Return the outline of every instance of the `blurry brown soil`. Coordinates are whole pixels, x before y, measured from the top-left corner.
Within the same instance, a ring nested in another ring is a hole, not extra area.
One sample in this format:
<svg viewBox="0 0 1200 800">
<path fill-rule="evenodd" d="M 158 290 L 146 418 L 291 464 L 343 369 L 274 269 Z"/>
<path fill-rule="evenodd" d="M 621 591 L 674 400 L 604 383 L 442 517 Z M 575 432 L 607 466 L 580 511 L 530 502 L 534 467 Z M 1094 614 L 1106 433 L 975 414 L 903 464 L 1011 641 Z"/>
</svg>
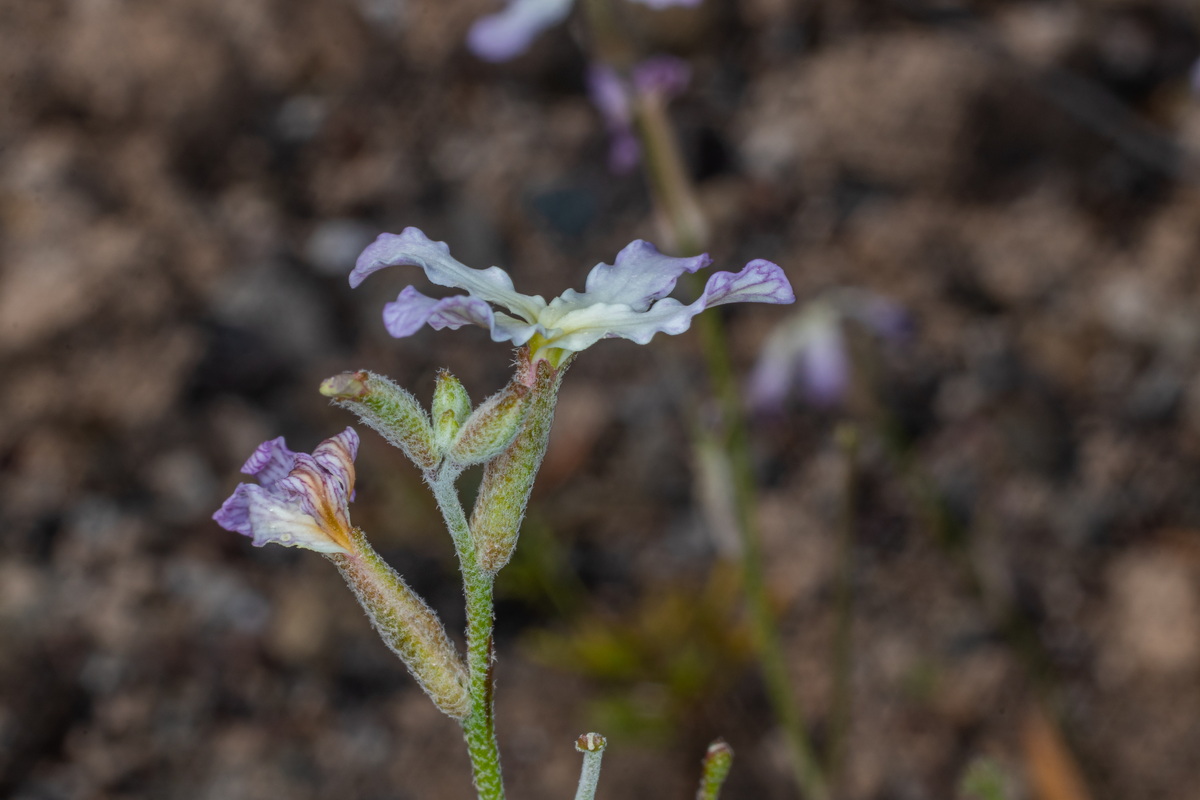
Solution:
<svg viewBox="0 0 1200 800">
<path fill-rule="evenodd" d="M 310 553 L 254 548 L 209 520 L 253 447 L 279 434 L 304 451 L 350 422 L 315 393 L 320 379 L 345 369 L 374 368 L 428 398 L 436 367 L 449 366 L 479 399 L 503 384 L 511 354 L 473 329 L 390 340 L 379 323 L 380 307 L 414 275 L 382 274 L 352 293 L 344 280 L 358 250 L 376 234 L 416 224 L 472 266 L 510 266 L 520 289 L 554 295 L 635 237 L 658 238 L 641 179 L 607 175 L 605 132 L 583 93 L 584 61 L 568 27 L 547 32 L 528 56 L 498 68 L 475 61 L 461 44 L 468 24 L 495 5 L 484 0 L 12 0 L 0 3 L 0 430 L 0 796 L 34 800 L 77 798 L 468 798 L 472 792 L 457 726 L 436 712 L 376 639 L 331 567 Z M 664 22 L 638 13 L 642 38 L 692 59 L 696 79 L 673 111 L 714 227 L 713 257 L 725 268 L 758 256 L 783 264 L 803 300 L 830 286 L 862 286 L 899 301 L 915 319 L 910 340 L 882 348 L 854 339 L 874 368 L 841 409 L 813 410 L 800 403 L 754 427 L 765 544 L 794 684 L 822 747 L 834 729 L 833 667 L 845 462 L 833 429 L 852 420 L 862 437 L 850 570 L 854 599 L 850 720 L 838 799 L 950 798 L 969 763 L 987 756 L 1010 777 L 1013 796 L 1058 800 L 1045 773 L 1079 768 L 1094 799 L 1194 797 L 1200 775 L 1200 172 L 1200 100 L 1188 90 L 1188 69 L 1200 53 L 1200 18 L 1187 1 L 705 3 Z M 725 544 L 705 518 L 688 435 L 705 390 L 696 340 L 660 337 L 649 347 L 605 341 L 581 357 L 566 381 L 556 443 L 530 519 L 558 560 L 501 581 L 498 722 L 512 797 L 569 797 L 578 769 L 574 737 L 605 722 L 597 709 L 617 694 L 649 708 L 678 690 L 653 666 L 624 682 L 561 667 L 530 642 L 568 636 L 590 620 L 640 619 L 664 593 L 698 592 Z M 610 734 L 601 797 L 690 797 L 704 744 L 722 734 L 738 752 L 727 798 L 795 798 L 783 744 L 755 669 L 722 638 L 729 666 L 702 699 L 681 695 L 656 739 Z M 456 631 L 463 615 L 451 548 L 413 469 L 366 433 L 354 519 Z M 739 370 L 787 310 L 749 306 L 727 316 Z M 1037 728 L 1039 697 L 1062 730 Z M 543 586 L 573 586 L 568 602 Z"/>
</svg>

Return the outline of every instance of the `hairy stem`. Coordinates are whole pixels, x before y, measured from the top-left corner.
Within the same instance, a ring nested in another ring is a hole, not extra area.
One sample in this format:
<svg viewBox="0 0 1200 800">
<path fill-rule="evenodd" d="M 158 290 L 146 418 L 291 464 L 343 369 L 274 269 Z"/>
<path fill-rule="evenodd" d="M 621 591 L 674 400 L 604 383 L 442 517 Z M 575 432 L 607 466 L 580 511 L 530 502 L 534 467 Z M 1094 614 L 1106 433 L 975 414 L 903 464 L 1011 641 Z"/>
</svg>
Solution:
<svg viewBox="0 0 1200 800">
<path fill-rule="evenodd" d="M 467 624 L 466 632 L 470 711 L 462 723 L 473 771 L 474 783 L 480 800 L 503 800 L 504 794 L 499 752 L 496 740 L 493 709 L 493 632 L 494 622 L 493 577 L 479 567 L 467 519 L 454 484 L 457 472 L 444 470 L 428 481 L 454 542 L 464 583 Z"/>
<path fill-rule="evenodd" d="M 604 737 L 596 733 L 589 733 L 579 736 L 576 742 L 576 750 L 583 754 L 583 763 L 575 797 L 575 800 L 594 800 L 600 773 L 602 756 L 607 743 Z"/>
</svg>

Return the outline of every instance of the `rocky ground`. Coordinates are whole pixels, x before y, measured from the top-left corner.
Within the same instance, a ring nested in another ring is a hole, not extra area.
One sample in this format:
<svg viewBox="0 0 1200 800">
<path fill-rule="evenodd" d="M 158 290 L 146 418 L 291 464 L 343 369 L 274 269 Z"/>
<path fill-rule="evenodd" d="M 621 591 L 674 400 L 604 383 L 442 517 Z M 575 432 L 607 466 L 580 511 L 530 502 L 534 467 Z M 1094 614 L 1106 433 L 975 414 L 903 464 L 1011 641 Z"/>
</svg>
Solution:
<svg viewBox="0 0 1200 800">
<path fill-rule="evenodd" d="M 378 233 L 417 224 L 470 265 L 510 267 L 520 288 L 553 296 L 635 237 L 657 238 L 642 178 L 607 173 L 605 130 L 586 98 L 577 25 L 556 27 L 513 63 L 487 66 L 464 49 L 464 31 L 493 3 L 422 0 L 16 0 L 0 3 L 0 475 L 0 795 L 18 798 L 469 798 L 462 741 L 377 640 L 332 569 L 312 553 L 254 548 L 210 521 L 255 445 L 278 434 L 305 451 L 350 421 L 314 391 L 322 378 L 355 367 L 385 372 L 427 399 L 436 367 L 449 366 L 479 399 L 505 382 L 511 354 L 474 329 L 389 339 L 378 314 L 407 278 L 396 270 L 352 292 L 344 280 L 358 250 Z M 850 337 L 864 367 L 844 404 L 816 409 L 801 401 L 753 423 L 762 527 L 792 678 L 819 746 L 841 743 L 838 799 L 953 798 L 963 773 L 984 757 L 1006 778 L 1010 798 L 1191 798 L 1200 779 L 1200 270 L 1200 104 L 1188 74 L 1200 51 L 1200 17 L 1189 0 L 705 3 L 698 12 L 631 13 L 640 44 L 690 59 L 693 85 L 672 107 L 724 268 L 759 256 L 782 264 L 803 300 L 837 285 L 870 288 L 908 309 L 913 333 L 900 343 Z M 690 797 L 704 744 L 722 734 L 739 754 L 726 797 L 794 798 L 785 748 L 753 663 L 710 476 L 689 440 L 707 393 L 696 339 L 659 337 L 650 347 L 605 341 L 578 359 L 565 384 L 556 435 L 517 561 L 500 580 L 498 723 L 512 797 L 568 797 L 578 769 L 573 737 L 592 728 L 610 735 L 602 797 Z M 455 631 L 462 617 L 451 546 L 413 469 L 366 432 L 354 518 Z M 743 374 L 786 309 L 740 306 L 727 314 L 733 350 Z M 836 429 L 852 422 L 861 442 L 852 481 Z M 849 660 L 833 660 L 844 620 L 851 619 Z M 853 689 L 847 715 L 836 702 L 839 673 Z"/>
</svg>

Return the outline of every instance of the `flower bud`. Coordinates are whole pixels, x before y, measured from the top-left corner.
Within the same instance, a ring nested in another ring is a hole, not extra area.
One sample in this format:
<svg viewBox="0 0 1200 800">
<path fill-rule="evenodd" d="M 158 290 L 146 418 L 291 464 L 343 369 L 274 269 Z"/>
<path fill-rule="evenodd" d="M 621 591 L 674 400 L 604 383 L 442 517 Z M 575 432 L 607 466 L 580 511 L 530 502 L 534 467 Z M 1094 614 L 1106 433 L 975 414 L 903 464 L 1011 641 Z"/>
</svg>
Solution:
<svg viewBox="0 0 1200 800">
<path fill-rule="evenodd" d="M 383 561 L 367 542 L 361 531 L 355 528 L 352 534 L 353 546 L 350 553 L 328 555 L 345 579 L 383 641 L 404 663 L 409 671 L 441 711 L 458 719 L 464 719 L 470 711 L 467 671 L 438 617 L 392 568 Z"/>
<path fill-rule="evenodd" d="M 387 378 L 367 371 L 343 373 L 325 380 L 320 387 L 321 394 L 331 398 L 334 403 L 357 414 L 361 421 L 374 429 L 392 444 L 398 447 L 422 470 L 433 470 L 441 460 L 429 420 L 424 410 L 412 395 Z"/>
<path fill-rule="evenodd" d="M 485 400 L 463 423 L 446 455 L 450 462 L 464 467 L 489 461 L 497 456 L 510 446 L 520 430 L 530 406 L 528 399 L 531 389 L 514 379 L 504 389 Z"/>
<path fill-rule="evenodd" d="M 702 763 L 702 775 L 699 788 L 696 795 L 697 800 L 717 800 L 721 789 L 731 769 L 734 756 L 732 748 L 722 739 L 718 739 L 709 745 Z"/>
<path fill-rule="evenodd" d="M 469 396 L 460 381 L 446 370 L 442 369 L 438 372 L 436 385 L 432 403 L 432 418 L 436 442 L 440 452 L 445 452 L 450 446 L 463 423 L 470 416 L 471 408 Z"/>
<path fill-rule="evenodd" d="M 546 360 L 540 359 L 535 362 L 519 365 L 519 372 L 529 376 L 530 390 L 526 404 L 528 408 L 516 436 L 508 447 L 486 464 L 470 523 L 471 530 L 481 568 L 494 575 L 509 561 L 516 545 L 527 502 L 548 443 L 559 386 L 565 367 L 555 368 Z"/>
</svg>

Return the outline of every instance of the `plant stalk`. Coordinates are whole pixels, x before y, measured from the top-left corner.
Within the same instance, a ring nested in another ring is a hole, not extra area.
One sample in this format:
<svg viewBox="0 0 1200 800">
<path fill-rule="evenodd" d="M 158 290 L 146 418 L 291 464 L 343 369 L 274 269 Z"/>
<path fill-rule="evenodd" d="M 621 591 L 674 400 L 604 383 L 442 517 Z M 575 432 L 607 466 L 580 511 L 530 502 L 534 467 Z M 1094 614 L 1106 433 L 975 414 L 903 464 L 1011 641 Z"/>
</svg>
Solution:
<svg viewBox="0 0 1200 800">
<path fill-rule="evenodd" d="M 806 800 L 829 800 L 828 784 L 808 734 L 801 707 L 791 688 L 784 651 L 763 570 L 763 555 L 756 510 L 756 485 L 750 449 L 750 436 L 721 316 L 709 313 L 696 318 L 709 376 L 720 405 L 724 449 L 730 461 L 735 508 L 742 549 L 741 564 L 744 588 L 768 696 L 787 740 L 796 782 Z M 643 148 L 643 161 L 653 198 L 672 234 L 673 248 L 679 256 L 695 256 L 707 246 L 708 230 L 664 107 L 654 97 L 634 104 L 636 126 Z M 688 276 L 703 289 L 696 276 Z"/>
<path fill-rule="evenodd" d="M 479 800 L 504 800 L 504 792 L 499 753 L 495 732 L 493 705 L 494 623 L 493 577 L 480 568 L 472 542 L 469 525 L 454 483 L 457 472 L 444 470 L 429 482 L 438 505 L 454 542 L 464 583 L 466 602 L 466 631 L 470 710 L 462 725 L 473 772 L 473 777 Z"/>
</svg>

